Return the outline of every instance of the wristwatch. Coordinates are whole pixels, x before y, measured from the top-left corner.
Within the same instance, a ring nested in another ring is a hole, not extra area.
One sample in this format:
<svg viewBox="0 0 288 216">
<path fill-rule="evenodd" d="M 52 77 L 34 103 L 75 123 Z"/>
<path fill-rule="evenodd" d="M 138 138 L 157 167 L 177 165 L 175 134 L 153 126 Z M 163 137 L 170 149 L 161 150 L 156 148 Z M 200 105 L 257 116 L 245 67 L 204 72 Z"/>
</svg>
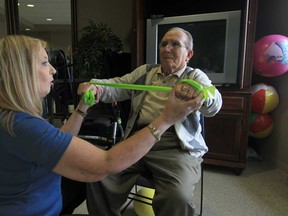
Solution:
<svg viewBox="0 0 288 216">
<path fill-rule="evenodd" d="M 75 111 L 81 116 L 84 118 L 86 117 L 87 113 L 88 112 L 85 112 L 81 111 L 78 107 Z"/>
<path fill-rule="evenodd" d="M 155 138 L 157 140 L 155 141 L 160 141 L 161 137 L 160 132 L 155 125 L 151 124 L 150 123 L 147 127 Z"/>
</svg>

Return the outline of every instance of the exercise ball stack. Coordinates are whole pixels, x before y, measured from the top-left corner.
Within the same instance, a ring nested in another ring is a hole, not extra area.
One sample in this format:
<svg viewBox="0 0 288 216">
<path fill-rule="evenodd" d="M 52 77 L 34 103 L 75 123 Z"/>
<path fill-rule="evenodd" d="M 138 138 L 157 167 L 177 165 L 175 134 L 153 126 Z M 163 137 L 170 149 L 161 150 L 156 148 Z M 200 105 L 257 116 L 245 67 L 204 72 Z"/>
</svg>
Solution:
<svg viewBox="0 0 288 216">
<path fill-rule="evenodd" d="M 269 113 L 270 112 L 272 111 L 278 106 L 279 102 L 279 96 L 275 88 L 272 86 L 268 84 L 264 83 L 259 83 L 251 86 L 252 96 L 252 101 L 251 105 L 252 105 L 251 109 L 252 113 L 250 116 L 250 125 L 249 132 L 250 136 L 254 137 L 255 138 L 264 138 L 270 135 L 273 129 L 273 120 Z"/>
<path fill-rule="evenodd" d="M 281 35 L 276 34 L 272 34 L 264 37 L 255 42 L 254 47 L 254 55 L 253 64 L 254 72 L 259 75 L 270 78 L 280 76 L 288 71 L 288 37 Z M 250 121 L 250 125 L 249 132 L 250 136 L 257 138 L 264 138 L 270 135 L 273 129 L 273 120 L 269 113 L 277 107 L 279 103 L 279 95 L 274 87 L 266 83 L 258 83 L 251 86 L 252 96 Z"/>
</svg>

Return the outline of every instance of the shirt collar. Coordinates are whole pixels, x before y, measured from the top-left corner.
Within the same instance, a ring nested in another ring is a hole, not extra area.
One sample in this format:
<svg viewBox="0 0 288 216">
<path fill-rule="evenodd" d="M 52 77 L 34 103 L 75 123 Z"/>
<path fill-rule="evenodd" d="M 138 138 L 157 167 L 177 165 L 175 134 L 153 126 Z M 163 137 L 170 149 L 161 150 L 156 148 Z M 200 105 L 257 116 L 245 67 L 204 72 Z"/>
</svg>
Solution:
<svg viewBox="0 0 288 216">
<path fill-rule="evenodd" d="M 168 76 L 175 75 L 179 77 L 181 77 L 181 76 L 184 72 L 186 68 L 186 66 L 184 66 L 184 67 L 177 71 L 172 74 L 171 74 Z M 160 65 L 157 71 L 158 75 L 160 72 L 162 75 L 161 65 Z"/>
</svg>

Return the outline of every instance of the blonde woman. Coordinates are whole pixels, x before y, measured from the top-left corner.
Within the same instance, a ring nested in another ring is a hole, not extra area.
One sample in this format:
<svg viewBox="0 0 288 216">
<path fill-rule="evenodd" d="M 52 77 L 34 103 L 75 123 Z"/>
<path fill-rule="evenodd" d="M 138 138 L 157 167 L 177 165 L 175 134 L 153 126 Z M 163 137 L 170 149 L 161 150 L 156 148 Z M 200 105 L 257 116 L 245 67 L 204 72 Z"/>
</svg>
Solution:
<svg viewBox="0 0 288 216">
<path fill-rule="evenodd" d="M 146 127 L 133 136 L 108 151 L 104 151 L 85 141 L 76 137 L 86 112 L 89 107 L 81 100 L 73 113 L 66 123 L 59 129 L 50 124 L 41 118 L 42 112 L 42 99 L 48 94 L 53 83 L 53 76 L 56 72 L 49 62 L 45 49 L 46 43 L 41 40 L 25 36 L 8 36 L 0 39 L 0 177 L 0 215 L 43 215 L 59 215 L 62 203 L 60 184 L 62 176 L 78 181 L 93 182 L 103 179 L 108 175 L 122 171 L 137 161 L 146 154 L 164 132 L 179 119 L 191 113 L 197 101 L 193 100 L 189 101 L 178 100 L 176 96 L 179 92 L 179 87 L 174 87 L 172 91 L 162 114 L 151 123 L 153 130 Z M 84 88 L 96 92 L 95 86 L 92 85 Z"/>
</svg>

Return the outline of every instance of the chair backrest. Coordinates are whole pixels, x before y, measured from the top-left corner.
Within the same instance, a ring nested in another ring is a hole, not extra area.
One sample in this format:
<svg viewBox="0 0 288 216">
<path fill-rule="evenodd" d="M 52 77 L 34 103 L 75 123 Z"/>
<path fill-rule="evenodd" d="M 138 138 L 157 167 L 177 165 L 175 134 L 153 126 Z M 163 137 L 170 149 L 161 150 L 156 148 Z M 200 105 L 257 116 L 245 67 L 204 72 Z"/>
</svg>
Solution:
<svg viewBox="0 0 288 216">
<path fill-rule="evenodd" d="M 205 121 L 204 123 L 205 119 L 204 121 L 204 115 L 202 114 L 200 114 L 200 120 L 199 121 L 201 125 L 202 129 L 201 133 L 202 133 L 203 138 L 205 139 L 205 123 L 204 125 Z"/>
<path fill-rule="evenodd" d="M 199 216 L 202 216 L 203 208 L 203 193 L 204 187 L 203 185 L 204 181 L 203 162 L 201 164 L 201 178 L 200 183 L 201 181 L 200 196 L 200 209 Z M 202 129 L 201 133 L 205 141 L 205 128 L 204 115 L 202 114 L 200 114 L 200 122 Z"/>
<path fill-rule="evenodd" d="M 124 131 L 121 122 L 120 115 L 120 111 L 115 103 L 108 112 L 103 113 L 101 109 L 99 110 L 92 107 L 88 110 L 88 113 L 84 120 L 82 124 L 79 132 L 78 137 L 85 139 L 91 143 L 95 145 L 104 147 L 105 149 L 109 149 L 115 144 L 123 139 L 124 135 Z"/>
</svg>

